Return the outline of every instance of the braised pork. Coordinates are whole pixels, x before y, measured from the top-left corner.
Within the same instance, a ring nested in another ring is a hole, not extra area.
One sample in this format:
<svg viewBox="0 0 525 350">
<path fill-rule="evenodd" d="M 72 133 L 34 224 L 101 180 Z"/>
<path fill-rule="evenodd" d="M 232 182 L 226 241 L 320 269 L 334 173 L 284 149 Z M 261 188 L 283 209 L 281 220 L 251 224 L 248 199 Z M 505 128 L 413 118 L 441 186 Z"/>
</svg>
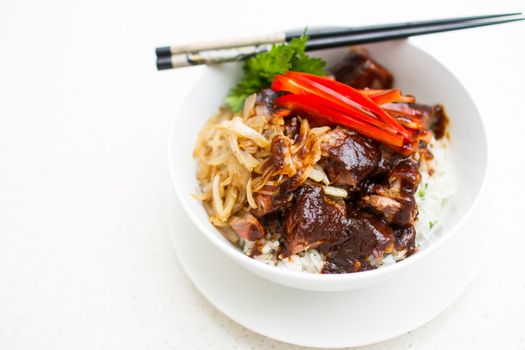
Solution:
<svg viewBox="0 0 525 350">
<path fill-rule="evenodd" d="M 374 171 L 381 157 L 378 147 L 370 140 L 350 130 L 341 127 L 337 127 L 325 136 L 326 141 L 321 144 L 322 151 L 325 156 L 322 166 L 332 184 L 345 186 L 354 187 L 369 174 Z"/>
<path fill-rule="evenodd" d="M 421 179 L 419 171 L 419 164 L 414 160 L 410 158 L 404 158 L 396 163 L 390 170 L 385 183 L 372 186 L 370 192 L 363 195 L 359 201 L 359 205 L 383 216 L 389 222 L 398 225 L 406 225 L 411 224 L 416 220 L 418 212 L 417 205 L 414 196 Z"/>
<path fill-rule="evenodd" d="M 320 249 L 327 257 L 323 272 L 326 273 L 343 273 L 367 270 L 373 268 L 370 262 L 370 257 L 380 260 L 384 254 L 392 252 L 394 248 L 394 233 L 391 227 L 385 222 L 379 218 L 368 213 L 350 208 L 348 211 L 348 216 L 347 223 L 343 232 L 338 241 L 331 244 L 323 244 Z"/>
<path fill-rule="evenodd" d="M 346 206 L 343 200 L 333 198 L 325 194 L 320 186 L 308 184 L 304 184 L 298 191 L 295 201 L 286 214 L 285 224 L 286 228 L 286 249 L 288 254 L 294 254 L 310 248 L 316 247 L 323 243 L 336 241 L 340 236 L 346 224 Z"/>
<path fill-rule="evenodd" d="M 232 217 L 229 221 L 229 223 L 233 230 L 241 237 L 247 240 L 252 241 L 260 239 L 265 236 L 265 231 L 258 219 L 251 214 L 247 212 Z"/>
<path fill-rule="evenodd" d="M 385 68 L 371 58 L 366 50 L 362 49 L 353 49 L 341 63 L 333 69 L 334 74 L 337 80 L 358 89 L 370 88 L 375 89 L 384 89 L 391 88 L 393 83 L 393 75 Z"/>
</svg>

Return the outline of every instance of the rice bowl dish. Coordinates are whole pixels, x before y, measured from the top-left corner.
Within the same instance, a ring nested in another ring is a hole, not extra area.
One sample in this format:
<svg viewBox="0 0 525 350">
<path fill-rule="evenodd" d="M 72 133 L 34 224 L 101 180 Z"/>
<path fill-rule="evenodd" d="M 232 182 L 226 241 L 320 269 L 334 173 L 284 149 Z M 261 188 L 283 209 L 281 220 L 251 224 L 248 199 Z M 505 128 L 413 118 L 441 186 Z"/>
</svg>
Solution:
<svg viewBox="0 0 525 350">
<path fill-rule="evenodd" d="M 393 76 L 363 51 L 353 51 L 340 66 L 330 71 L 328 78 L 319 79 L 293 71 L 272 77 L 271 90 L 267 87 L 243 97 L 241 107 L 225 106 L 201 131 L 194 154 L 197 161 L 200 190 L 195 197 L 203 202 L 213 224 L 218 227 L 226 238 L 246 254 L 259 262 L 291 270 L 315 273 L 351 273 L 379 268 L 406 258 L 433 242 L 436 225 L 448 200 L 454 193 L 454 176 L 446 157 L 450 136 L 446 130 L 447 118 L 442 105 L 431 106 L 416 104 L 415 98 L 392 87 Z M 324 95 L 299 92 L 285 84 L 295 80 L 329 87 L 335 91 L 342 87 L 331 82 L 353 86 L 354 90 L 343 88 L 343 95 L 357 90 L 356 100 L 365 98 L 357 111 L 352 105 L 336 105 Z M 367 119 L 366 128 L 362 127 L 350 112 Z M 375 101 L 381 110 L 373 110 L 368 101 Z"/>
</svg>

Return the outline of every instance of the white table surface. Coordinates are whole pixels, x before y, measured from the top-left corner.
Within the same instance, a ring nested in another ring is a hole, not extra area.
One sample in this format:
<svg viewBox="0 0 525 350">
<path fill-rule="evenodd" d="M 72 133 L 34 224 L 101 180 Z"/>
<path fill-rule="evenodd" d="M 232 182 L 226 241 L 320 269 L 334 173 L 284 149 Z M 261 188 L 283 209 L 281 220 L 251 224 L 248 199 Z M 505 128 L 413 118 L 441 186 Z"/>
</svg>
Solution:
<svg viewBox="0 0 525 350">
<path fill-rule="evenodd" d="M 167 131 L 187 87 L 198 77 L 199 68 L 156 73 L 152 48 L 169 43 L 236 36 L 318 24 L 362 24 L 518 10 L 524 11 L 524 1 L 498 2 L 480 1 L 474 8 L 466 2 L 372 2 L 352 6 L 349 1 L 316 3 L 275 1 L 254 2 L 152 1 L 138 3 L 126 1 L 31 1 L 0 0 L 0 349 L 251 349 L 255 348 L 298 349 L 250 332 L 225 317 L 201 296 L 181 270 L 169 240 L 167 219 L 169 184 L 166 156 Z M 493 239 L 488 257 L 472 285 L 456 303 L 436 319 L 405 336 L 369 347 L 373 349 L 442 348 L 525 349 L 525 275 L 522 249 L 525 244 L 524 211 L 525 156 L 521 149 L 525 135 L 524 83 L 525 79 L 524 24 L 516 24 L 413 39 L 422 47 L 443 61 L 464 83 L 479 105 L 489 131 L 492 161 L 490 183 L 493 190 L 493 218 L 485 229 L 493 231 Z"/>
</svg>

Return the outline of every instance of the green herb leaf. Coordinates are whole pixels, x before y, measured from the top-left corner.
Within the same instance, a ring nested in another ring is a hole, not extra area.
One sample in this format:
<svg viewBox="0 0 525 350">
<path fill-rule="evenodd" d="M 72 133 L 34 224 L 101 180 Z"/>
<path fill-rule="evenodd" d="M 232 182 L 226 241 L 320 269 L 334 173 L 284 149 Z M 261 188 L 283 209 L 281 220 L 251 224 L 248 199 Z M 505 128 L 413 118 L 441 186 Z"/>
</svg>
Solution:
<svg viewBox="0 0 525 350">
<path fill-rule="evenodd" d="M 306 45 L 308 37 L 304 35 L 299 38 L 292 39 L 289 44 L 274 45 L 270 51 L 259 54 L 247 60 L 243 66 L 244 75 L 241 81 L 233 88 L 230 91 L 224 102 L 228 106 L 234 111 L 241 111 L 245 98 L 252 94 L 257 92 L 266 87 L 270 86 L 274 76 L 278 74 L 283 74 L 290 70 L 308 73 L 318 75 L 326 75 L 326 62 L 319 58 L 309 57 L 305 52 Z"/>
<path fill-rule="evenodd" d="M 432 229 L 433 227 L 438 222 L 434 221 L 429 221 L 429 229 Z"/>
</svg>

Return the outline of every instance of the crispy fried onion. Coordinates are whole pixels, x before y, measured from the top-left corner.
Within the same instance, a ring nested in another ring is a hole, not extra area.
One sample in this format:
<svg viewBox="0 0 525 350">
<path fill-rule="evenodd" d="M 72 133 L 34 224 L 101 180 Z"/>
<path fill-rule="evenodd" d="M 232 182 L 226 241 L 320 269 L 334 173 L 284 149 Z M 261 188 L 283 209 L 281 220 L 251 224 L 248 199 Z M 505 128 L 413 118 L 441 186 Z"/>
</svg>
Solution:
<svg viewBox="0 0 525 350">
<path fill-rule="evenodd" d="M 255 193 L 268 194 L 276 193 L 283 184 L 296 188 L 308 179 L 329 185 L 328 178 L 320 166 L 316 164 L 321 159 L 321 144 L 323 137 L 331 128 L 327 127 L 311 128 L 307 119 L 300 119 L 300 129 L 293 139 L 284 134 L 284 118 L 274 115 L 269 117 L 269 107 L 257 103 L 256 95 L 247 98 L 241 117 L 226 109 L 221 109 L 219 113 L 208 121 L 199 134 L 194 154 L 198 164 L 197 175 L 201 191 L 195 197 L 203 201 L 210 215 L 211 222 L 218 226 L 227 226 L 228 219 L 238 211 L 257 207 Z"/>
</svg>

